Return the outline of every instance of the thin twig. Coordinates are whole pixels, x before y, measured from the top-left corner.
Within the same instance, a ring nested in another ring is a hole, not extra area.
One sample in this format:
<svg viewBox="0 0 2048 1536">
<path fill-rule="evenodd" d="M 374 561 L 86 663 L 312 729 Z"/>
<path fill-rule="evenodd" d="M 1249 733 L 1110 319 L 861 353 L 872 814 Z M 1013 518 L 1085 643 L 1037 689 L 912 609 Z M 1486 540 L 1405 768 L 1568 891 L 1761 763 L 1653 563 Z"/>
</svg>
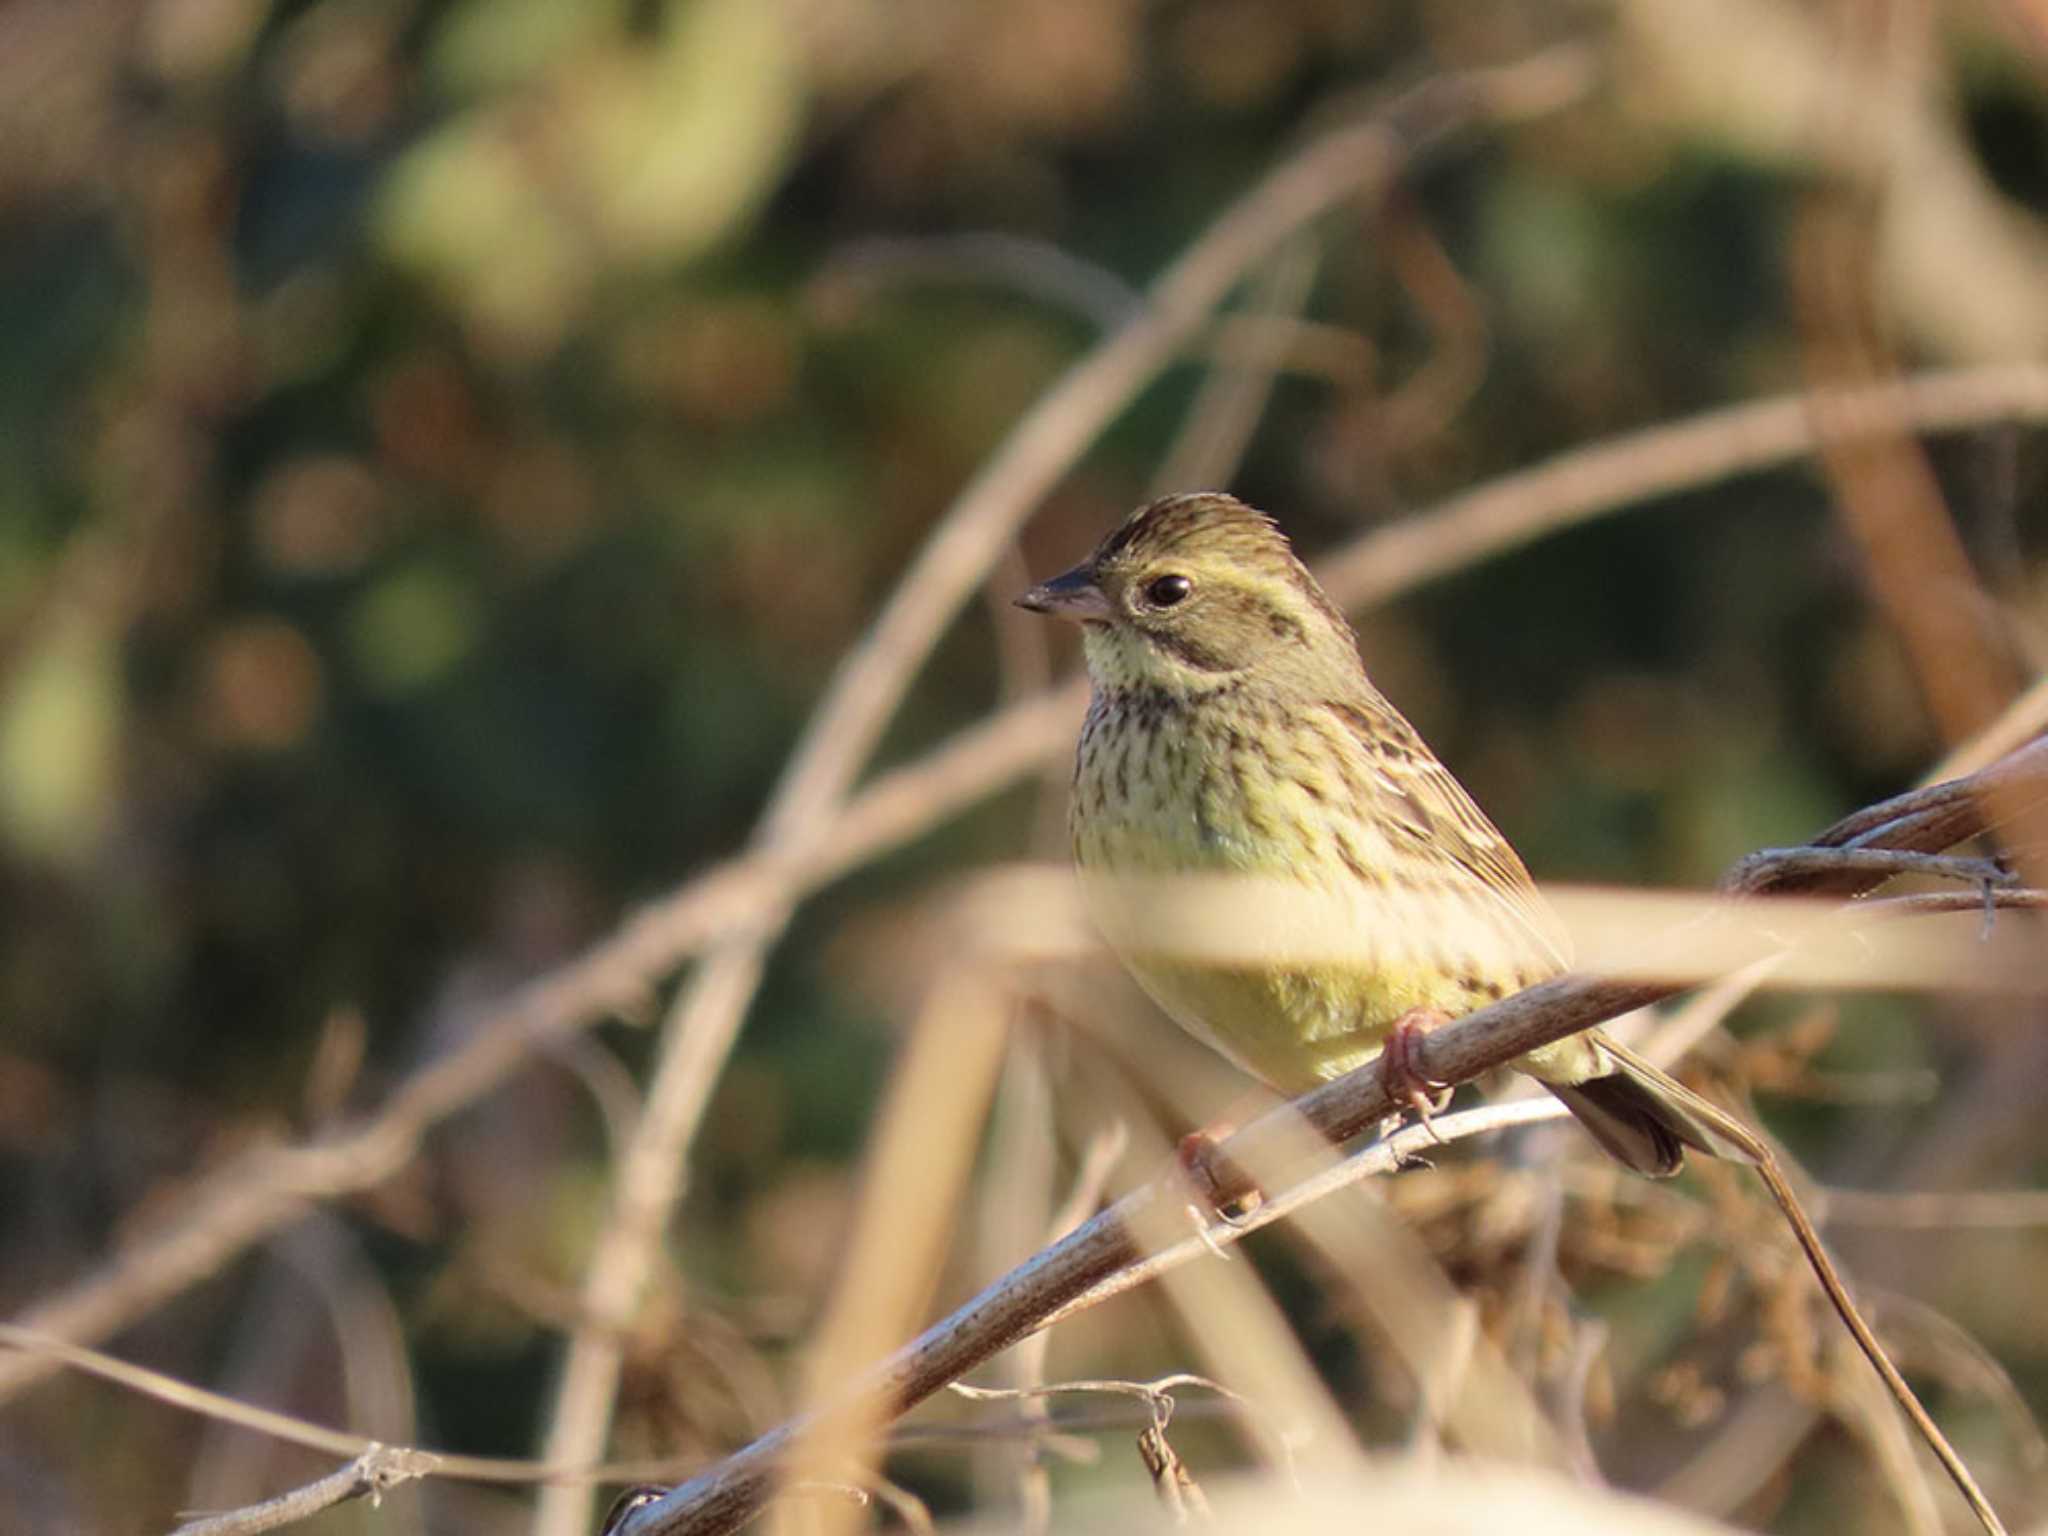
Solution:
<svg viewBox="0 0 2048 1536">
<path fill-rule="evenodd" d="M 1816 415 L 1824 415 L 1827 441 L 1856 441 L 1904 429 L 1926 434 L 1955 431 L 1997 420 L 2048 420 L 2048 366 L 2021 364 L 1925 373 L 1877 385 L 1814 393 L 1802 392 L 1731 406 L 1575 449 L 1437 504 L 1428 517 L 1409 518 L 1379 529 L 1315 568 L 1334 599 L 1349 608 L 1370 605 L 1431 578 L 1461 569 L 1479 554 L 1500 552 L 1628 505 L 1754 473 L 1814 452 L 1822 434 Z"/>
<path fill-rule="evenodd" d="M 1093 1379 L 1071 1380 L 1025 1388 L 981 1388 L 958 1382 L 948 1383 L 948 1390 L 972 1401 L 1034 1403 L 1059 1395 L 1103 1394 L 1138 1398 L 1147 1405 L 1153 1430 L 1162 1438 L 1178 1407 L 1173 1393 L 1176 1388 L 1195 1388 L 1213 1394 L 1232 1408 L 1272 1451 L 1275 1463 L 1286 1472 L 1288 1482 L 1299 1486 L 1292 1448 L 1287 1436 L 1272 1429 L 1269 1414 L 1254 1401 L 1210 1378 L 1198 1374 L 1179 1372 L 1144 1382 L 1122 1379 Z"/>
<path fill-rule="evenodd" d="M 365 1496 L 375 1501 L 387 1490 L 435 1470 L 437 1458 L 421 1451 L 372 1444 L 353 1462 L 331 1474 L 259 1504 L 180 1523 L 171 1536 L 248 1536 L 299 1521 L 337 1504 Z"/>
<path fill-rule="evenodd" d="M 952 1382 L 953 1393 L 984 1403 L 1011 1401 L 1034 1403 L 1061 1393 L 1108 1393 L 1141 1399 L 1152 1417 L 1139 1436 L 1139 1455 L 1160 1497 L 1179 1524 L 1186 1524 L 1189 1509 L 1205 1514 L 1209 1504 L 1185 1463 L 1164 1435 L 1174 1419 L 1174 1392 L 1177 1386 L 1197 1386 L 1220 1396 L 1256 1431 L 1279 1445 L 1289 1482 L 1300 1488 L 1284 1437 L 1270 1434 L 1259 1406 L 1208 1377 L 1182 1372 L 1147 1382 L 1132 1380 L 1072 1380 L 1024 1389 L 995 1389 Z"/>
<path fill-rule="evenodd" d="M 1839 1338 L 1830 1338 L 1825 1348 L 1814 1352 L 1828 1367 L 1819 1380 L 1827 1405 L 1837 1421 L 1863 1445 L 1866 1461 L 1892 1497 L 1905 1536 L 1944 1536 L 1945 1526 L 1937 1491 L 1916 1451 L 1913 1436 L 1884 1383 L 1857 1369 L 1856 1352 L 1843 1345 Z"/>
</svg>

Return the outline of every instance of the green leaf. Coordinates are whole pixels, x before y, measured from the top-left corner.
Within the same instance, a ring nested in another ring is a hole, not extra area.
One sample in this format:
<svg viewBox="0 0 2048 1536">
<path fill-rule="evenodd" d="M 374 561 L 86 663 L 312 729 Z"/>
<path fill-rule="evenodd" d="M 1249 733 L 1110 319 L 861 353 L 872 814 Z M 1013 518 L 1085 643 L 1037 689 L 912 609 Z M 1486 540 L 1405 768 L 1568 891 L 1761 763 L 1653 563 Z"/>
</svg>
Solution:
<svg viewBox="0 0 2048 1536">
<path fill-rule="evenodd" d="M 484 615 L 472 588 L 446 572 L 427 566 L 415 566 L 393 573 L 367 591 L 355 606 L 350 625 L 352 649 L 366 684 L 375 691 L 394 694 L 415 692 L 440 680 L 473 651 L 479 639 Z"/>
<path fill-rule="evenodd" d="M 438 27 L 428 55 L 428 69 L 441 88 L 458 95 L 483 95 L 527 84 L 561 62 L 568 51 L 617 35 L 624 20 L 622 0 L 471 0 L 454 8 Z"/>
<path fill-rule="evenodd" d="M 58 615 L 20 659 L 10 687 L 0 699 L 0 827 L 9 841 L 27 853 L 74 865 L 89 856 L 102 835 L 115 785 L 117 749 L 123 710 L 117 644 L 100 617 L 82 610 Z"/>
<path fill-rule="evenodd" d="M 567 51 L 529 89 L 500 93 L 450 121 L 406 152 L 390 176 L 376 217 L 380 238 L 393 259 L 429 279 L 484 332 L 521 350 L 542 351 L 560 337 L 609 267 L 646 268 L 688 259 L 735 228 L 767 196 L 795 147 L 804 93 L 793 45 L 772 8 L 747 0 L 700 0 L 674 13 L 661 35 L 648 41 L 621 35 Z M 520 71 L 501 60 L 473 63 L 482 74 Z"/>
</svg>

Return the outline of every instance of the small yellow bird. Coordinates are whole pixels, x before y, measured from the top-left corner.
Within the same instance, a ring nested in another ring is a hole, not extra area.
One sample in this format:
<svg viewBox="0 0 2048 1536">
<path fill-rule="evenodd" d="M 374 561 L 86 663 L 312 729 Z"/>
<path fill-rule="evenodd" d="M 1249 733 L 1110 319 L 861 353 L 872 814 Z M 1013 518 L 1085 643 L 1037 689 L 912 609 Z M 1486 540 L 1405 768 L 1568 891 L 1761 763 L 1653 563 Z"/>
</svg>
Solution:
<svg viewBox="0 0 2048 1536">
<path fill-rule="evenodd" d="M 1515 852 L 1365 673 L 1353 633 L 1270 519 L 1226 494 L 1169 496 L 1137 511 L 1079 566 L 1018 598 L 1023 608 L 1080 622 L 1093 696 L 1078 748 L 1070 814 L 1075 858 L 1084 875 L 1139 877 L 1225 873 L 1300 884 L 1375 914 L 1359 961 L 1216 963 L 1124 942 L 1120 957 L 1146 991 L 1176 1022 L 1278 1091 L 1291 1096 L 1379 1057 L 1397 1098 L 1426 1107 L 1428 1094 L 1408 1059 L 1418 1032 L 1565 970 L 1566 941 Z M 1644 1175 L 1667 1177 L 1682 1167 L 1685 1146 L 1717 1153 L 1713 1132 L 1593 1031 L 1526 1054 L 1515 1064 L 1550 1087 L 1610 1155 Z"/>
</svg>

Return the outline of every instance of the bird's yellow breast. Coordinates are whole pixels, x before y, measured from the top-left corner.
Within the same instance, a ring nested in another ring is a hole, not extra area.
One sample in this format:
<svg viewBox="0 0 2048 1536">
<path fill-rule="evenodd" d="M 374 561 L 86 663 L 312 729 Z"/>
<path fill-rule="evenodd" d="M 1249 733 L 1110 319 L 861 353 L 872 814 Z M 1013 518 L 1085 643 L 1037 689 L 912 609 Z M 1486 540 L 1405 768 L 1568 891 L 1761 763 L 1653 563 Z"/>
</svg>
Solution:
<svg viewBox="0 0 2048 1536">
<path fill-rule="evenodd" d="M 1327 728 L 1254 698 L 1210 698 L 1195 706 L 1168 697 L 1133 693 L 1097 699 L 1084 728 L 1077 759 L 1071 816 L 1075 855 L 1094 903 L 1119 901 L 1115 883 L 1086 877 L 1230 872 L 1299 882 L 1334 895 L 1389 886 L 1401 859 L 1372 814 L 1373 790 Z M 1291 1094 L 1357 1067 L 1378 1053 L 1391 1023 L 1416 1007 L 1457 1015 L 1515 988 L 1520 979 L 1474 963 L 1456 945 L 1429 932 L 1362 934 L 1371 964 L 1215 965 L 1140 949 L 1120 948 L 1121 958 L 1149 995 L 1182 1026 L 1275 1088 Z M 1106 932 L 1129 930 L 1107 912 Z"/>
</svg>

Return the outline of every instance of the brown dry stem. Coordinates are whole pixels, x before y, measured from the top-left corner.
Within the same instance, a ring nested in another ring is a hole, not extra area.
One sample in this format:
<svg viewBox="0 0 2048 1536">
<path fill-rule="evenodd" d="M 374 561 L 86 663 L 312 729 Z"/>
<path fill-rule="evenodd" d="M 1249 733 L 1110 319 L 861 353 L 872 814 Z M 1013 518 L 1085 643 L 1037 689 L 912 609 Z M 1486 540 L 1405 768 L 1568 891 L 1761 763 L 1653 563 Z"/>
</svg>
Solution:
<svg viewBox="0 0 2048 1536">
<path fill-rule="evenodd" d="M 824 1414 L 894 1417 L 1002 1349 L 1080 1307 L 1103 1299 L 1167 1262 L 1183 1263 L 1204 1251 L 1200 1242 L 1183 1243 L 1169 1255 L 1144 1252 L 1134 1238 L 1162 1202 L 1182 1199 L 1171 1180 L 1146 1185 L 1010 1273 L 848 1386 Z M 1557 1039 L 1669 996 L 1679 985 L 1647 981 L 1620 982 L 1574 974 L 1539 985 L 1444 1026 L 1420 1043 L 1420 1067 L 1438 1082 L 1463 1083 Z M 2037 806 L 2048 794 L 2048 740 L 2035 742 L 1977 774 L 1902 795 L 1852 814 L 1820 834 L 1811 845 L 1937 853 L 1993 827 L 1987 804 Z M 782 1426 L 634 1515 L 620 1536 L 674 1536 L 735 1530 L 756 1512 L 795 1436 L 816 1431 L 812 1424 Z M 1375 1064 L 1366 1066 L 1256 1121 L 1223 1144 L 1225 1166 L 1265 1169 L 1297 1139 L 1304 1121 L 1327 1140 L 1343 1140 L 1369 1129 L 1397 1109 Z M 1737 897 L 1796 891 L 1856 897 L 1886 877 L 1857 860 L 1839 871 L 1765 854 L 1743 860 L 1723 884 Z M 1944 1460 L 1989 1531 L 2001 1528 L 1951 1449 Z M 1228 1243 L 1288 1203 L 1270 1195 L 1253 1220 L 1209 1234 L 1211 1242 Z M 1436 1132 L 1450 1135 L 1457 1117 L 1441 1117 Z"/>
</svg>

